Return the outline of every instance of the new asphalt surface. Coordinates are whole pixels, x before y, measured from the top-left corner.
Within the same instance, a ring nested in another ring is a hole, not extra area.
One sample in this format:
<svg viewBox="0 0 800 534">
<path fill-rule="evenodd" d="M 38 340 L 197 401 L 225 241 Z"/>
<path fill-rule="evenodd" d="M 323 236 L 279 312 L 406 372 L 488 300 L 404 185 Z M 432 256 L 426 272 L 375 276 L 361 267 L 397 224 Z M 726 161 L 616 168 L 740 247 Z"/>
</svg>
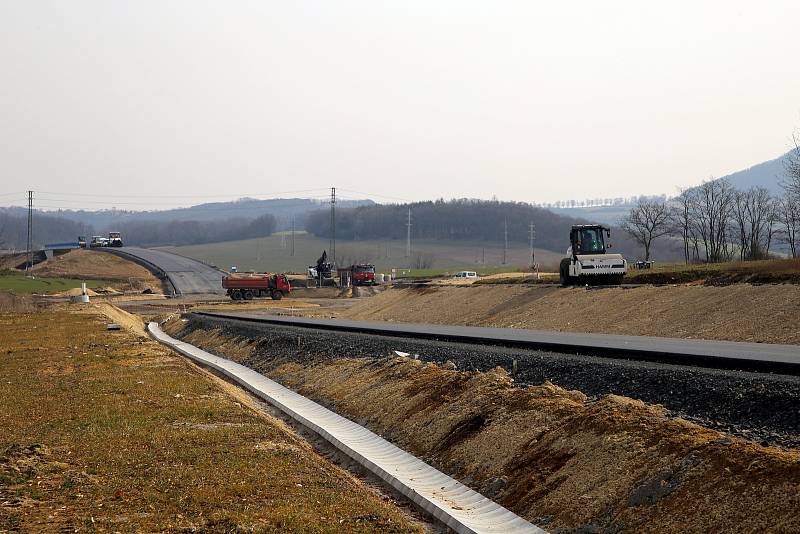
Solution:
<svg viewBox="0 0 800 534">
<path fill-rule="evenodd" d="M 222 294 L 226 292 L 221 288 L 223 272 L 196 260 L 160 250 L 135 247 L 123 247 L 121 248 L 105 248 L 99 250 L 112 253 L 141 264 L 163 279 L 167 279 L 174 289 L 175 295 L 206 294 Z"/>
</svg>

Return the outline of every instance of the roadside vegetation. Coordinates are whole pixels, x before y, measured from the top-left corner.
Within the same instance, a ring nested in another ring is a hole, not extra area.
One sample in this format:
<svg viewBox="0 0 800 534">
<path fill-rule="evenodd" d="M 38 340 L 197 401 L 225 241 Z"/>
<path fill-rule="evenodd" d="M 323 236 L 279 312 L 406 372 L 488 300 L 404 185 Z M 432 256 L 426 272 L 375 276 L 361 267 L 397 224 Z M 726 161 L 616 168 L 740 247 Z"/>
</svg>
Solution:
<svg viewBox="0 0 800 534">
<path fill-rule="evenodd" d="M 0 314 L 0 384 L 0 532 L 102 532 L 344 532 L 420 532 L 420 526 L 402 514 L 395 505 L 319 455 L 281 422 L 256 410 L 257 404 L 238 390 L 204 373 L 149 339 L 127 331 L 107 332 L 105 318 L 92 306 L 82 313 L 53 308 L 35 313 Z"/>
<path fill-rule="evenodd" d="M 0 271 L 0 291 L 10 291 L 21 294 L 40 293 L 58 293 L 81 287 L 81 283 L 85 281 L 88 287 L 94 289 L 108 286 L 112 283 L 107 280 L 83 280 L 71 278 L 53 278 L 29 277 L 23 273 L 12 271 Z"/>
</svg>

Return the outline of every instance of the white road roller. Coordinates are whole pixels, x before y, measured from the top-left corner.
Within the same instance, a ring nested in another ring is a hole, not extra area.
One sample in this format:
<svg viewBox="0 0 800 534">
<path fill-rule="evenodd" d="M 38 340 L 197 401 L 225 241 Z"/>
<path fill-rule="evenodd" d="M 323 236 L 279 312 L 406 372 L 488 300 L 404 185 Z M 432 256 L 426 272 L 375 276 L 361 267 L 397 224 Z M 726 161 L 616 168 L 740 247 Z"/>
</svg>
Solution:
<svg viewBox="0 0 800 534">
<path fill-rule="evenodd" d="M 575 225 L 571 227 L 570 238 L 570 246 L 567 250 L 566 257 L 560 261 L 560 282 L 563 287 L 573 284 L 608 285 L 620 285 L 627 270 L 627 263 L 621 254 L 608 253 L 607 249 L 611 248 L 610 244 L 606 245 L 606 239 L 610 237 L 610 228 L 602 225 Z"/>
</svg>

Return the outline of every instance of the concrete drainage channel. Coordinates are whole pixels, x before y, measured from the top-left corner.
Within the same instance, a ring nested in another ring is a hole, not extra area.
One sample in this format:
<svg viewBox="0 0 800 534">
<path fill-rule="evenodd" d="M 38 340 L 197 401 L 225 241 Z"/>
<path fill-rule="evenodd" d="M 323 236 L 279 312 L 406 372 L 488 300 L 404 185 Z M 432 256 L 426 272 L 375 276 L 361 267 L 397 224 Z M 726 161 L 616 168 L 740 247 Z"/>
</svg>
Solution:
<svg viewBox="0 0 800 534">
<path fill-rule="evenodd" d="M 319 435 L 371 473 L 378 477 L 445 526 L 459 533 L 541 533 L 545 532 L 517 515 L 388 442 L 372 432 L 244 366 L 211 354 L 191 345 L 172 338 L 163 332 L 157 323 L 150 322 L 147 330 L 156 340 L 170 347 L 201 365 L 210 367 L 279 409 L 294 420 Z"/>
</svg>

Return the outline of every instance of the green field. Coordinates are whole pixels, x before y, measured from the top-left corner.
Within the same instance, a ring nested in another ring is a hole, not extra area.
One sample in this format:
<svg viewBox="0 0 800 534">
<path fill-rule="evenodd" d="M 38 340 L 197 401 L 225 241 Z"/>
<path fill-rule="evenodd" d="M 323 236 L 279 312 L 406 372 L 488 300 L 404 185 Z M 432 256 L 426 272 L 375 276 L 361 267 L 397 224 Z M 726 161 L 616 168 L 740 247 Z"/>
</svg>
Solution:
<svg viewBox="0 0 800 534">
<path fill-rule="evenodd" d="M 209 263 L 227 271 L 234 265 L 241 271 L 295 272 L 304 273 L 307 267 L 314 264 L 324 249 L 329 249 L 329 240 L 303 233 L 295 235 L 295 255 L 291 256 L 291 234 L 284 232 L 269 237 L 207 244 L 160 248 Z M 510 245 L 505 267 L 502 263 L 503 253 L 502 243 L 482 243 L 430 241 L 414 241 L 412 245 L 412 260 L 418 253 L 433 261 L 424 271 L 433 272 L 471 270 L 482 272 L 512 271 L 529 264 L 529 251 L 528 246 Z M 364 241 L 340 241 L 336 243 L 337 261 L 338 265 L 349 265 L 356 262 L 366 262 L 375 264 L 379 272 L 389 272 L 392 268 L 399 269 L 414 267 L 406 256 L 406 244 L 404 240 Z M 559 255 L 554 252 L 537 249 L 537 262 L 558 262 Z"/>
<path fill-rule="evenodd" d="M 57 278 L 29 278 L 21 273 L 9 273 L 5 272 L 0 274 L 0 291 L 12 291 L 18 294 L 41 293 L 57 293 L 80 287 L 84 280 Z M 111 284 L 109 281 L 99 280 L 85 280 L 87 287 L 92 288 L 105 287 Z"/>
</svg>

